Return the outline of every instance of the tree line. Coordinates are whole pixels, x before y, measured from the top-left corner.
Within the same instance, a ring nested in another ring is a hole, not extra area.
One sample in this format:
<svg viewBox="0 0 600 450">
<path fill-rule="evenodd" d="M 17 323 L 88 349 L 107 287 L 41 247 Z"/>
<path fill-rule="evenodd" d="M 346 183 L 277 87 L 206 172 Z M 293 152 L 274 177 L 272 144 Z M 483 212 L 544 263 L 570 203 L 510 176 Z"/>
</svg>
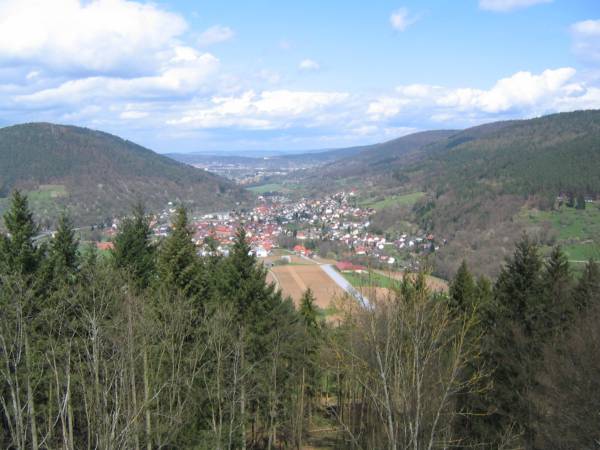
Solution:
<svg viewBox="0 0 600 450">
<path fill-rule="evenodd" d="M 400 449 L 467 448 L 598 448 L 598 428 L 600 363 L 595 360 L 600 342 L 595 320 L 600 319 L 600 269 L 592 260 L 578 279 L 558 247 L 547 260 L 542 259 L 534 242 L 524 236 L 497 280 L 475 279 L 463 263 L 447 294 L 429 291 L 423 274 L 408 276 L 383 295 L 370 288 L 368 304 L 339 298 L 336 324 L 324 320 L 309 289 L 296 307 L 266 280 L 266 269 L 252 255 L 242 227 L 228 257 L 219 256 L 214 247 L 208 256 L 198 257 L 185 208 L 177 208 L 171 235 L 156 244 L 151 238 L 149 218 L 139 205 L 121 225 L 110 256 L 100 255 L 92 247 L 81 250 L 68 217 L 62 217 L 52 238 L 46 243 L 33 242 L 38 229 L 25 196 L 15 192 L 4 218 L 7 234 L 0 237 L 0 447 L 10 449 L 253 449 L 302 448 L 316 441 L 330 448 Z"/>
</svg>

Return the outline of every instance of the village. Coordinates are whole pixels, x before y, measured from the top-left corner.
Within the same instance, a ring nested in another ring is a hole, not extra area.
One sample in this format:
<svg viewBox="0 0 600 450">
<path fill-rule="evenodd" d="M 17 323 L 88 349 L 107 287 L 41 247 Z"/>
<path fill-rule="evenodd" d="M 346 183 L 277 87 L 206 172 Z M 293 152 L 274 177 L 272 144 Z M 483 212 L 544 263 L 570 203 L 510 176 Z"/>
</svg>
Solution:
<svg viewBox="0 0 600 450">
<path fill-rule="evenodd" d="M 318 255 L 332 259 L 372 266 L 399 269 L 414 269 L 418 267 L 420 256 L 434 251 L 439 248 L 433 235 L 424 233 L 416 235 L 400 234 L 391 240 L 370 230 L 370 220 L 376 210 L 358 206 L 354 200 L 358 194 L 354 191 L 344 191 L 318 199 L 301 199 L 296 202 L 280 195 L 264 197 L 259 195 L 257 204 L 253 209 L 217 212 L 190 217 L 194 243 L 202 256 L 214 251 L 227 256 L 239 227 L 243 225 L 253 253 L 259 258 L 266 258 L 273 255 L 277 250 L 289 250 L 299 256 L 310 258 Z M 171 221 L 177 206 L 170 202 L 160 213 L 154 216 L 151 222 L 152 231 L 157 240 L 168 236 L 171 230 Z M 119 220 L 115 221 L 105 232 L 105 241 L 109 241 L 118 230 Z M 97 246 L 101 249 L 110 248 L 110 242 L 100 242 Z M 324 243 L 334 244 L 324 247 Z"/>
</svg>

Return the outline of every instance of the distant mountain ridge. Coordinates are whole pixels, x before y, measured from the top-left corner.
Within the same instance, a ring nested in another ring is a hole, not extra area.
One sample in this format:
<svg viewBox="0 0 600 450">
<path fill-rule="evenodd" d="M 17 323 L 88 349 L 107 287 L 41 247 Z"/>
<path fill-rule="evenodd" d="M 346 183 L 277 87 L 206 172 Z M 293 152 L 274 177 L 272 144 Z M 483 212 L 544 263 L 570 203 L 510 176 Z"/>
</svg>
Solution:
<svg viewBox="0 0 600 450">
<path fill-rule="evenodd" d="M 169 201 L 182 202 L 192 208 L 222 208 L 234 205 L 236 201 L 247 199 L 247 194 L 229 181 L 215 175 L 172 160 L 134 143 L 104 132 L 79 127 L 46 123 L 32 123 L 0 128 L 0 198 L 8 196 L 11 190 L 18 188 L 29 192 L 37 214 L 50 220 L 55 219 L 61 209 L 68 208 L 78 223 L 94 222 L 103 218 L 126 213 L 135 201 L 143 200 L 150 209 L 162 208 Z"/>
<path fill-rule="evenodd" d="M 165 153 L 164 155 L 177 161 L 192 165 L 199 164 L 205 164 L 209 162 L 232 163 L 236 164 L 243 163 L 255 165 L 263 164 L 266 162 L 271 165 L 277 165 L 284 166 L 296 163 L 315 164 L 322 164 L 340 159 L 346 157 L 355 155 L 368 146 L 357 147 L 297 152 L 286 154 L 267 154 L 260 156 L 251 153 L 247 156 L 240 154 L 243 153 L 227 152 L 222 154 L 214 153 Z"/>
</svg>

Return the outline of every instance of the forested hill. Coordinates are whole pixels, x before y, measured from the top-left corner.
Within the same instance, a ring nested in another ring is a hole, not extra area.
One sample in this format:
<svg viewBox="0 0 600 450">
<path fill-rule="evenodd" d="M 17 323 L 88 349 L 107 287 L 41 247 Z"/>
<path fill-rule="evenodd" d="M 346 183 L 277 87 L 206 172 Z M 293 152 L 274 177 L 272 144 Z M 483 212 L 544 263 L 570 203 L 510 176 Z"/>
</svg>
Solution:
<svg viewBox="0 0 600 450">
<path fill-rule="evenodd" d="M 36 212 L 41 218 L 52 220 L 66 206 L 77 223 L 89 223 L 117 214 L 125 213 L 137 199 L 144 198 L 149 209 L 161 208 L 169 201 L 181 201 L 193 208 L 225 208 L 244 198 L 246 194 L 232 183 L 215 175 L 184 165 L 131 142 L 103 132 L 71 126 L 56 125 L 48 123 L 33 123 L 13 126 L 0 129 L 0 199 L 8 196 L 11 190 L 17 188 L 27 191 Z M 0 200 L 0 208 L 7 201 Z"/>
<path fill-rule="evenodd" d="M 515 122 L 485 135 L 456 144 L 455 137 L 435 144 L 429 148 L 421 161 L 403 168 L 402 173 L 407 185 L 423 189 L 430 193 L 430 204 L 420 212 L 420 220 L 433 229 L 449 231 L 468 230 L 485 230 L 511 218 L 524 205 L 545 210 L 553 209 L 557 196 L 562 195 L 596 198 L 600 193 L 600 111 L 580 111 L 552 115 L 534 119 Z"/>
<path fill-rule="evenodd" d="M 440 141 L 444 141 L 457 133 L 457 130 L 436 130 L 415 133 L 377 144 L 337 151 L 338 159 L 323 167 L 316 176 L 321 179 L 324 175 L 339 177 L 368 176 L 388 171 L 399 165 L 419 158 L 421 150 L 427 146 Z"/>
<path fill-rule="evenodd" d="M 327 173 L 352 176 L 358 174 L 353 171 L 348 171 L 348 167 L 361 167 L 360 175 L 385 181 L 392 173 L 406 181 L 419 182 L 436 189 L 439 194 L 453 189 L 464 190 L 490 189 L 498 193 L 511 193 L 521 195 L 539 195 L 553 200 L 559 191 L 575 191 L 590 194 L 600 194 L 600 110 L 556 114 L 528 120 L 499 122 L 483 125 L 460 131 L 434 131 L 419 133 L 367 148 L 357 155 L 339 160 L 324 168 Z"/>
<path fill-rule="evenodd" d="M 380 230 L 393 232 L 399 223 L 408 220 L 425 230 L 448 239 L 451 244 L 438 254 L 440 273 L 447 276 L 453 273 L 461 259 L 473 255 L 472 265 L 488 275 L 496 273 L 511 244 L 524 231 L 531 231 L 530 222 L 521 220 L 526 211 L 556 211 L 556 199 L 562 194 L 565 198 L 600 199 L 600 110 L 590 110 L 549 115 L 534 119 L 491 123 L 457 132 L 443 132 L 433 140 L 412 146 L 409 152 L 397 154 L 388 149 L 386 158 L 386 144 L 381 144 L 379 153 L 373 147 L 357 156 L 342 159 L 308 175 L 304 183 L 315 186 L 319 181 L 340 177 L 338 186 L 358 187 L 366 204 L 372 199 L 401 198 L 403 194 L 425 193 L 411 209 L 404 205 L 394 206 L 392 202 L 374 218 L 373 224 Z M 549 216 L 540 225 L 549 231 L 548 245 L 556 235 L 566 235 L 555 223 L 559 217 Z M 593 240 L 598 237 L 575 232 L 564 239 Z M 327 188 L 321 184 L 318 189 Z"/>
<path fill-rule="evenodd" d="M 510 252 L 510 245 L 524 231 L 530 233 L 548 247 L 557 242 L 566 248 L 571 259 L 580 260 L 596 253 L 594 242 L 598 238 L 594 226 L 585 227 L 580 224 L 595 219 L 596 204 L 591 204 L 586 213 L 576 214 L 558 206 L 557 197 L 579 198 L 582 205 L 585 198 L 597 200 L 600 194 L 600 111 L 578 111 L 513 122 L 499 129 L 492 129 L 484 135 L 468 139 L 469 130 L 463 131 L 464 142 L 458 142 L 456 136 L 427 148 L 425 159 L 402 169 L 402 184 L 428 192 L 427 199 L 413 209 L 416 221 L 423 227 L 449 238 L 450 245 L 437 255 L 439 271 L 448 274 L 453 273 L 460 259 L 465 258 L 483 273 L 496 273 L 502 260 Z M 535 211 L 545 211 L 540 215 Z"/>
<path fill-rule="evenodd" d="M 430 150 L 430 156 L 420 168 L 427 171 L 428 175 L 435 174 L 437 187 L 442 190 L 453 189 L 477 189 L 478 185 L 488 186 L 499 193 L 508 193 L 526 196 L 539 195 L 552 202 L 559 192 L 575 192 L 594 195 L 600 192 L 600 111 L 581 111 L 577 112 L 557 114 L 529 120 L 519 121 L 481 137 L 466 140 L 456 145 L 452 138 L 444 143 L 439 143 Z"/>
</svg>

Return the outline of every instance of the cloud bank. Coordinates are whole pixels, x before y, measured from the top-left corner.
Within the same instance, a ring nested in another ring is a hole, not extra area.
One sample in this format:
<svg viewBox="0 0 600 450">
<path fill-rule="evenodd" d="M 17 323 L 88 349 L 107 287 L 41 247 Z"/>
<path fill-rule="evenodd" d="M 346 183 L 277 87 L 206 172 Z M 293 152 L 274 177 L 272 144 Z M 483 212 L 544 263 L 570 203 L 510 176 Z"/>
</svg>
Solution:
<svg viewBox="0 0 600 450">
<path fill-rule="evenodd" d="M 317 147 L 351 145 L 387 139 L 419 129 L 461 127 L 508 118 L 530 117 L 553 112 L 600 107 L 600 91 L 594 78 L 571 67 L 557 67 L 537 72 L 521 71 L 507 74 L 486 86 L 450 86 L 416 83 L 364 92 L 333 88 L 319 89 L 317 81 L 324 74 L 317 60 L 290 58 L 288 72 L 266 66 L 253 67 L 246 72 L 229 70 L 210 46 L 232 39 L 236 33 L 228 27 L 217 24 L 196 35 L 183 17 L 156 4 L 122 0 L 55 0 L 51 2 L 31 0 L 0 0 L 0 124 L 36 121 L 62 122 L 102 129 L 129 137 L 146 136 L 150 146 L 159 138 L 168 145 L 183 138 L 198 142 L 217 142 L 222 147 Z M 574 53 L 595 68 L 600 59 L 600 19 L 576 22 L 570 28 Z M 535 1 L 481 0 L 482 7 L 506 10 L 532 5 Z M 396 30 L 403 31 L 417 19 L 406 10 L 401 8 L 392 14 L 390 21 Z M 297 72 L 313 72 L 312 77 L 305 77 Z"/>
</svg>

